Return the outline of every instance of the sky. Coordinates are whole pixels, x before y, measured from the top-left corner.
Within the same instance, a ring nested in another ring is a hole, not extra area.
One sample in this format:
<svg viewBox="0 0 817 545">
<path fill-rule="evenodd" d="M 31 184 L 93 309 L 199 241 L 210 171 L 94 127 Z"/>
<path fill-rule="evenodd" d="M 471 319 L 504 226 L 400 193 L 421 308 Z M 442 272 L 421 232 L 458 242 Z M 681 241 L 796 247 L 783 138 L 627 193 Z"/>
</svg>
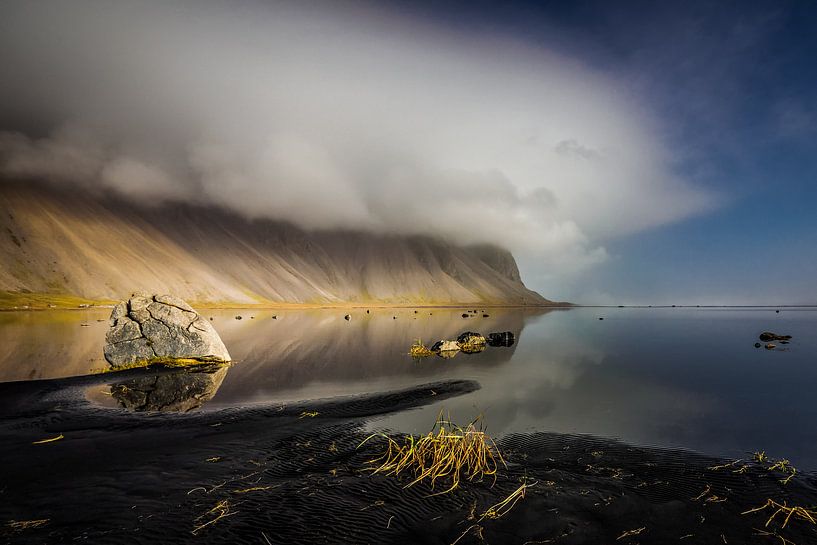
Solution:
<svg viewBox="0 0 817 545">
<path fill-rule="evenodd" d="M 219 205 L 250 217 L 285 219 L 308 229 L 348 229 L 437 236 L 460 244 L 494 243 L 513 251 L 527 285 L 552 299 L 591 304 L 817 304 L 817 62 L 817 6 L 808 2 L 466 2 L 151 2 L 9 2 L 0 6 L 0 176 L 20 184 L 38 180 L 119 194 L 146 204 L 177 200 Z"/>
</svg>

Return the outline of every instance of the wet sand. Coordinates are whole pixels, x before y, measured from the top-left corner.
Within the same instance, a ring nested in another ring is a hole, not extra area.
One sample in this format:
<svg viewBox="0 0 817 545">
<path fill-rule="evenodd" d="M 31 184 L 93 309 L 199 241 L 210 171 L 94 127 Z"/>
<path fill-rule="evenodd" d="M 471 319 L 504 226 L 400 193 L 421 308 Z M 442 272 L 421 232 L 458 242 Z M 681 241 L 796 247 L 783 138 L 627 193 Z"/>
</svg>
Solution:
<svg viewBox="0 0 817 545">
<path fill-rule="evenodd" d="M 797 519 L 781 530 L 782 518 L 763 528 L 772 511 L 741 515 L 744 511 L 764 504 L 768 498 L 808 506 L 817 505 L 817 477 L 799 473 L 787 484 L 761 464 L 710 469 L 727 461 L 676 450 L 639 448 L 613 441 L 589 437 L 543 433 L 509 435 L 498 442 L 509 464 L 495 482 L 465 483 L 453 493 L 435 497 L 425 483 L 404 489 L 406 482 L 365 472 L 366 462 L 381 452 L 377 440 L 356 448 L 365 437 L 364 425 L 375 417 L 473 391 L 480 386 L 472 381 L 439 382 L 393 392 L 282 405 L 273 404 L 187 413 L 137 413 L 94 406 L 83 396 L 89 387 L 113 382 L 111 374 L 58 380 L 0 384 L 0 455 L 3 461 L 0 510 L 1 539 L 8 543 L 407 543 L 450 544 L 461 537 L 459 543 L 698 543 L 782 543 L 775 535 L 757 535 L 759 531 L 776 532 L 799 545 L 817 542 L 816 526 Z M 500 519 L 468 520 L 472 511 L 477 515 L 515 490 L 523 479 L 532 486 L 513 510 Z M 48 520 L 37 528 L 12 527 L 10 521 Z M 141 377 L 158 371 L 136 370 L 117 375 L 116 380 Z M 31 443 L 63 434 L 63 439 L 49 443 Z M 219 516 L 226 515 L 195 533 L 196 528 Z"/>
</svg>

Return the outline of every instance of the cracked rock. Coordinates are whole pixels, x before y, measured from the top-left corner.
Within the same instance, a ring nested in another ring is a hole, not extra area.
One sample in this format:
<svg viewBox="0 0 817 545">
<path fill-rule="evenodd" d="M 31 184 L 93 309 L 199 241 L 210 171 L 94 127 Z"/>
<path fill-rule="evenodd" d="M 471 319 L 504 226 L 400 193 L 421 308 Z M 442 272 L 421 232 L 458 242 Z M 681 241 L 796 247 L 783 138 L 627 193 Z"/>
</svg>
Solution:
<svg viewBox="0 0 817 545">
<path fill-rule="evenodd" d="M 113 310 L 110 319 L 110 328 L 106 336 L 104 356 L 111 366 L 120 366 L 153 359 L 186 358 L 220 362 L 231 361 L 230 355 L 213 326 L 182 299 L 171 295 L 153 295 L 135 294 L 127 301 L 120 302 Z"/>
</svg>

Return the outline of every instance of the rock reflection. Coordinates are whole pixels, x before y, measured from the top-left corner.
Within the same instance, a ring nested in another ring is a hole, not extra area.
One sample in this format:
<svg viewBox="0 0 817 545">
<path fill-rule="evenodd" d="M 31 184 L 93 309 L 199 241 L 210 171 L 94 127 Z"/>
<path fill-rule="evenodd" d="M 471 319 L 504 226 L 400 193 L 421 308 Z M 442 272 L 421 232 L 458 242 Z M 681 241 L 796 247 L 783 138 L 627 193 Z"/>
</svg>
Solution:
<svg viewBox="0 0 817 545">
<path fill-rule="evenodd" d="M 187 412 L 201 407 L 215 395 L 227 374 L 228 366 L 224 365 L 201 366 L 193 369 L 183 369 L 130 379 L 111 385 L 110 390 L 111 397 L 122 407 L 134 411 Z"/>
</svg>

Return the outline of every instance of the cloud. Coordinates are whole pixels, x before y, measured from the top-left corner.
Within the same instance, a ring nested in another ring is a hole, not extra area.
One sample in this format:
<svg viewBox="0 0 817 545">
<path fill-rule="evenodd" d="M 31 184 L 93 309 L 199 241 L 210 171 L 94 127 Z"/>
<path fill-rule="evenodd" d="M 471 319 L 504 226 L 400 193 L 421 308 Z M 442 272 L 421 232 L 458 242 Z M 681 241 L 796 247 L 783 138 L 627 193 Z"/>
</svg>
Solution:
<svg viewBox="0 0 817 545">
<path fill-rule="evenodd" d="M 627 83 L 557 53 L 484 34 L 457 33 L 365 3 L 328 4 L 321 9 L 297 4 L 137 3 L 83 2 L 6 3 L 0 12 L 0 78 L 13 83 L 0 90 L 0 119 L 29 117 L 51 130 L 35 139 L 27 126 L 0 134 L 0 172 L 7 177 L 36 178 L 116 191 L 132 198 L 153 201 L 186 199 L 216 204 L 251 216 L 288 220 L 308 229 L 344 228 L 441 236 L 459 243 L 495 242 L 514 251 L 544 274 L 570 274 L 606 260 L 606 241 L 694 215 L 715 205 L 714 197 L 672 173 L 673 152 L 662 143 L 660 126 L 629 93 Z"/>
</svg>

